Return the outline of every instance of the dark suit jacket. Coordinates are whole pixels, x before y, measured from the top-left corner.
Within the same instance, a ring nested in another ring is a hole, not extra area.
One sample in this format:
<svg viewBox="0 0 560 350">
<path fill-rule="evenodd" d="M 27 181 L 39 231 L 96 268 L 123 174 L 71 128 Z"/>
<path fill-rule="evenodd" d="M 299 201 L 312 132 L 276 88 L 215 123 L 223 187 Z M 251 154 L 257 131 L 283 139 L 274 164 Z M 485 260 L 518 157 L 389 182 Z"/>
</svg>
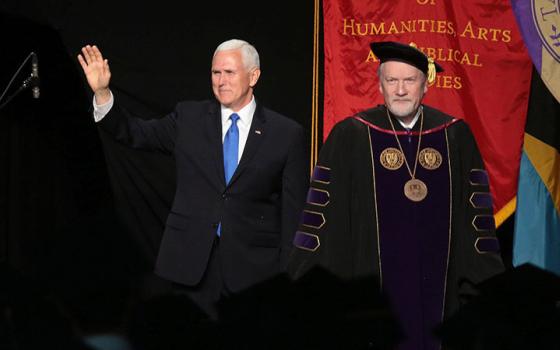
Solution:
<svg viewBox="0 0 560 350">
<path fill-rule="evenodd" d="M 161 151 L 175 155 L 177 185 L 173 204 L 167 221 L 156 264 L 156 273 L 165 279 L 191 286 L 196 285 L 203 277 L 216 235 L 217 224 L 221 222 L 220 254 L 224 281 L 229 289 L 234 292 L 266 279 L 285 270 L 308 185 L 308 173 L 303 128 L 292 120 L 262 106 L 258 103 L 245 147 L 239 164 L 230 182 L 227 186 L 224 177 L 220 104 L 216 100 L 198 102 L 188 101 L 179 103 L 173 112 L 161 118 L 149 120 L 134 118 L 115 101 L 113 108 L 98 124 L 120 141 L 135 148 Z"/>
</svg>

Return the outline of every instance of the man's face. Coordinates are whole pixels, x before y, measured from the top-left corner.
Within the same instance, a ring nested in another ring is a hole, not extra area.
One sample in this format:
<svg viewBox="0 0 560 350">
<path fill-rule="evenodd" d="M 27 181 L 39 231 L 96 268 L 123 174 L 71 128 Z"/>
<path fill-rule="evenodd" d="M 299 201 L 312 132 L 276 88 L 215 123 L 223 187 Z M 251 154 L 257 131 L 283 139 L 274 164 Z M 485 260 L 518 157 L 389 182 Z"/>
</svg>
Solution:
<svg viewBox="0 0 560 350">
<path fill-rule="evenodd" d="M 226 107 L 236 111 L 240 110 L 251 101 L 253 88 L 255 86 L 260 75 L 260 70 L 256 68 L 249 70 L 243 65 L 242 58 L 240 50 L 227 50 L 217 52 L 212 61 L 211 76 L 213 93 L 219 102 Z"/>
<path fill-rule="evenodd" d="M 428 88 L 425 76 L 419 69 L 409 64 L 397 61 L 388 61 L 383 63 L 380 72 L 380 83 L 379 87 L 380 91 L 383 95 L 385 103 L 391 113 L 397 117 L 405 119 L 413 118 Z"/>
</svg>

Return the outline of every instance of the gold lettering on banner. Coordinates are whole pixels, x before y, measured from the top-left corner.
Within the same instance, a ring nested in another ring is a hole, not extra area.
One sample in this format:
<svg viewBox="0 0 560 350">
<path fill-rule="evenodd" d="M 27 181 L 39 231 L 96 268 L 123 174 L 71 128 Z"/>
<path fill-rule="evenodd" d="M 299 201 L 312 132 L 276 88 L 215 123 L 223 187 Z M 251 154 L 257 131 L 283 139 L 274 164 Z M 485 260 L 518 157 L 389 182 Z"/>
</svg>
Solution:
<svg viewBox="0 0 560 350">
<path fill-rule="evenodd" d="M 375 56 L 371 50 L 369 50 L 369 53 L 366 59 L 366 62 L 378 62 L 378 58 Z"/>
<path fill-rule="evenodd" d="M 370 35 L 376 35 L 381 34 L 385 35 L 384 23 L 383 22 L 378 26 L 377 27 L 375 23 L 371 23 Z"/>
<path fill-rule="evenodd" d="M 341 35 L 348 36 L 371 37 L 380 37 L 373 40 L 384 40 L 383 36 L 393 36 L 407 34 L 424 33 L 442 36 L 449 36 L 455 38 L 463 38 L 467 40 L 483 41 L 496 44 L 512 42 L 512 29 L 493 27 L 491 21 L 489 26 L 480 25 L 475 21 L 470 20 L 458 22 L 444 18 L 415 18 L 411 19 L 371 21 L 365 19 L 350 16 L 342 19 Z M 464 51 L 461 48 L 473 47 L 470 45 L 460 45 L 460 48 L 446 47 L 418 47 L 423 53 L 437 62 L 447 62 L 469 67 L 480 68 L 485 67 L 484 53 Z M 464 87 L 464 77 L 451 71 L 437 74 L 434 84 L 436 88 L 460 90 Z M 554 5 L 540 6 L 540 14 L 543 19 L 551 18 L 555 15 L 554 7 L 558 0 L 533 0 L 531 1 L 549 2 Z M 437 6 L 436 0 L 416 0 L 416 6 Z M 365 63 L 376 63 L 380 61 L 369 49 L 365 59 Z M 560 48 L 560 30 L 549 37 L 556 39 L 555 45 Z"/>
<path fill-rule="evenodd" d="M 396 25 L 395 22 L 392 22 L 388 32 L 388 34 L 399 34 L 399 30 L 398 30 Z"/>
<path fill-rule="evenodd" d="M 407 33 L 432 33 L 456 36 L 456 26 L 454 22 L 444 20 L 422 19 L 411 19 L 398 21 L 382 22 L 360 22 L 353 18 L 344 18 L 342 25 L 342 35 L 358 36 L 391 35 Z"/>
<path fill-rule="evenodd" d="M 359 36 L 378 35 L 386 35 L 387 33 L 385 30 L 385 23 L 381 22 L 379 25 L 375 23 L 361 23 L 357 22 L 353 19 L 348 20 L 347 18 L 344 18 L 343 25 L 343 35 Z"/>
<path fill-rule="evenodd" d="M 359 36 L 395 35 L 409 33 L 430 33 L 446 35 L 456 37 L 458 33 L 457 26 L 455 22 L 442 19 L 409 19 L 397 21 L 379 22 L 362 22 L 352 18 L 344 18 L 342 26 L 342 35 Z M 480 26 L 476 26 L 472 21 L 468 21 L 459 33 L 460 37 L 478 40 L 507 43 L 511 42 L 511 29 L 504 29 Z M 430 0 L 416 0 L 427 2 Z"/>
<path fill-rule="evenodd" d="M 446 49 L 442 48 L 422 47 L 419 47 L 420 50 L 433 59 L 438 62 L 447 62 L 445 61 L 455 62 L 464 65 L 479 67 L 482 67 L 482 65 L 479 61 L 479 54 L 474 53 L 462 52 L 462 51 L 450 48 Z"/>
<path fill-rule="evenodd" d="M 429 4 L 430 5 L 435 5 L 435 0 L 416 0 L 418 4 L 423 5 Z"/>
<path fill-rule="evenodd" d="M 420 28 L 419 30 L 420 32 L 424 32 L 428 31 L 426 29 L 426 24 L 429 23 L 429 20 L 427 20 L 419 19 L 418 21 L 420 25 Z"/>
<path fill-rule="evenodd" d="M 345 18 L 344 17 L 343 28 L 343 35 L 355 35 L 354 28 L 354 19 L 352 19 L 349 21 Z M 348 30 L 352 31 L 350 32 L 352 33 L 348 33 Z M 348 23 L 349 22 L 351 23 Z"/>
<path fill-rule="evenodd" d="M 440 74 L 438 74 L 435 81 L 434 86 L 438 88 L 451 89 L 459 90 L 463 88 L 461 77 L 459 76 L 455 76 Z"/>
<path fill-rule="evenodd" d="M 511 30 L 494 28 L 477 27 L 473 25 L 471 21 L 468 21 L 460 35 L 462 37 L 478 40 L 491 41 L 497 42 L 500 41 L 506 43 L 511 42 Z"/>
</svg>

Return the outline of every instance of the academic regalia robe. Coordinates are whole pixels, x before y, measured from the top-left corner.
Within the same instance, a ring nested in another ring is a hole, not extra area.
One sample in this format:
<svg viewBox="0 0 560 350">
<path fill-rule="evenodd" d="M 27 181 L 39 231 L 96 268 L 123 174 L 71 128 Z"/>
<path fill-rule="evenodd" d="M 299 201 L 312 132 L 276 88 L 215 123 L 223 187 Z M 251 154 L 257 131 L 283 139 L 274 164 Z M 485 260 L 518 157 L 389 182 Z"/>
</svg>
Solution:
<svg viewBox="0 0 560 350">
<path fill-rule="evenodd" d="M 411 131 L 406 131 L 394 117 L 389 117 L 385 106 L 378 106 L 345 119 L 335 125 L 321 150 L 311 181 L 306 204 L 294 242 L 295 248 L 289 266 L 289 273 L 297 279 L 318 264 L 346 280 L 375 275 L 387 296 L 400 322 L 406 338 L 399 349 L 440 349 L 440 343 L 432 333 L 434 328 L 474 294 L 476 284 L 504 270 L 495 231 L 488 177 L 481 156 L 467 123 L 424 105 L 422 114 Z M 405 197 L 404 186 L 412 174 L 426 185 L 426 197 L 418 202 Z"/>
</svg>

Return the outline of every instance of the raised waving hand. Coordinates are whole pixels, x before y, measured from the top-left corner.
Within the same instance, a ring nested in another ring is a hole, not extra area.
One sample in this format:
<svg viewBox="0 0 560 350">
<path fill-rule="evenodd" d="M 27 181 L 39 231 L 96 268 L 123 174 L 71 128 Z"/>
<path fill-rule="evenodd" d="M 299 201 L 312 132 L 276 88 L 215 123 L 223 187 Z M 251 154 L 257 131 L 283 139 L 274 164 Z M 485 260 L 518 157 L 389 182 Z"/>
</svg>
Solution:
<svg viewBox="0 0 560 350">
<path fill-rule="evenodd" d="M 109 83 L 111 76 L 108 60 L 103 58 L 101 51 L 94 45 L 87 45 L 82 48 L 82 54 L 78 54 L 78 60 L 83 70 L 89 85 L 95 95 L 96 102 L 99 104 L 103 104 L 109 101 L 110 97 Z"/>
</svg>

